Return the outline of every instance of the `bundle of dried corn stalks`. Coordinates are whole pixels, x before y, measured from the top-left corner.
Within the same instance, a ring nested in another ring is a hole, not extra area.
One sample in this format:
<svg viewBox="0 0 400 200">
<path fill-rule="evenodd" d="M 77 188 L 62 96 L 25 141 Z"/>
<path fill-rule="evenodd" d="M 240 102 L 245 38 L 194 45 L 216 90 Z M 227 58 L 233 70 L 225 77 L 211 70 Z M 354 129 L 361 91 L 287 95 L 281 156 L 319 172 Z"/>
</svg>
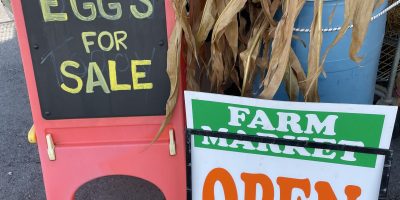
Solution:
<svg viewBox="0 0 400 200">
<path fill-rule="evenodd" d="M 263 90 L 258 97 L 266 99 L 272 99 L 283 80 L 286 84 L 286 88 L 291 100 L 296 100 L 300 92 L 307 101 L 319 101 L 318 92 L 318 78 L 323 71 L 323 65 L 329 50 L 343 37 L 349 25 L 354 24 L 353 39 L 349 55 L 355 62 L 360 62 L 361 58 L 357 56 L 363 42 L 373 10 L 384 0 L 345 0 L 345 21 L 334 42 L 321 58 L 321 45 L 323 40 L 322 23 L 323 0 L 314 0 L 314 19 L 311 28 L 308 61 L 308 71 L 306 75 L 297 57 L 291 47 L 294 23 L 307 0 L 187 0 L 172 0 L 176 15 L 176 24 L 174 33 L 170 39 L 168 58 L 168 71 L 171 81 L 171 95 L 167 105 L 167 120 L 171 116 L 177 97 L 177 89 L 179 81 L 180 46 L 187 65 L 187 89 L 190 90 L 217 93 L 223 93 L 232 87 L 236 88 L 242 96 L 253 97 L 253 87 Z M 261 75 L 263 80 L 260 85 L 253 85 L 255 74 Z M 278 18 L 276 13 L 280 13 Z"/>
</svg>

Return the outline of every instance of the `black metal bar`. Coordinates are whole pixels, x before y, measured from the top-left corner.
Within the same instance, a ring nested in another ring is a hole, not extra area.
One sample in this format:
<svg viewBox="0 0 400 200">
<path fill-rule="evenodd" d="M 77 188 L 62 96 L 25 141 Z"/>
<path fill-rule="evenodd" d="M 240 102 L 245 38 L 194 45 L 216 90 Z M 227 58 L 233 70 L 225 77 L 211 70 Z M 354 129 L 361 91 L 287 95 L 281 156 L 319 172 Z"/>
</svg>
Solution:
<svg viewBox="0 0 400 200">
<path fill-rule="evenodd" d="M 390 150 L 390 154 L 387 156 L 385 156 L 385 162 L 383 170 L 381 183 L 380 190 L 379 200 L 384 200 L 388 199 L 389 187 L 389 182 L 391 171 L 392 164 L 393 158 L 393 150 Z"/>
<path fill-rule="evenodd" d="M 190 134 L 186 134 L 186 160 L 187 166 L 186 164 L 187 182 L 187 200 L 191 200 L 192 198 L 192 184 L 191 179 L 192 181 L 191 170 L 191 136 Z"/>
<path fill-rule="evenodd" d="M 188 129 L 187 132 L 192 135 L 196 135 L 214 137 L 229 139 L 245 141 L 265 143 L 272 144 L 284 145 L 300 147 L 311 148 L 324 149 L 331 150 L 348 151 L 352 152 L 369 154 L 386 155 L 390 155 L 390 150 L 384 149 L 375 148 L 367 147 L 362 147 L 346 145 L 337 144 L 321 143 L 310 141 L 303 141 L 286 139 L 282 138 L 278 138 L 266 137 L 254 135 L 246 135 L 231 133 L 225 133 L 213 131 L 206 131 L 202 130 Z"/>
</svg>

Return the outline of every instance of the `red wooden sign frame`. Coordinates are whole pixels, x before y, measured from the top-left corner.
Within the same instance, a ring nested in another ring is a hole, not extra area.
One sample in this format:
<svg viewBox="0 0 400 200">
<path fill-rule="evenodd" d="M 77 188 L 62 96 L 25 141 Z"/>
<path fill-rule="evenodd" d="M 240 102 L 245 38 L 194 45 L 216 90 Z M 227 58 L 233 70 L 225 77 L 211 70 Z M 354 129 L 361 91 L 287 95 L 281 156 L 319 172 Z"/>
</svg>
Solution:
<svg viewBox="0 0 400 200">
<path fill-rule="evenodd" d="M 37 141 L 42 168 L 47 198 L 51 200 L 73 199 L 74 193 L 81 186 L 87 182 L 100 177 L 114 175 L 123 175 L 141 178 L 151 182 L 160 188 L 167 199 L 174 200 L 186 199 L 185 123 L 183 97 L 183 86 L 181 85 L 176 109 L 173 118 L 159 140 L 155 144 L 150 145 L 165 116 L 110 118 L 82 119 L 60 120 L 46 120 L 42 117 L 36 83 L 33 68 L 21 0 L 13 0 L 13 5 L 19 41 L 34 123 L 36 129 Z M 165 0 L 167 27 L 168 38 L 170 36 L 175 22 L 175 18 L 171 0 Z M 55 145 L 56 161 L 50 161 L 48 156 L 46 134 L 51 134 Z M 177 155 L 173 156 L 169 155 L 169 145 L 170 141 L 168 131 L 174 129 Z"/>
</svg>

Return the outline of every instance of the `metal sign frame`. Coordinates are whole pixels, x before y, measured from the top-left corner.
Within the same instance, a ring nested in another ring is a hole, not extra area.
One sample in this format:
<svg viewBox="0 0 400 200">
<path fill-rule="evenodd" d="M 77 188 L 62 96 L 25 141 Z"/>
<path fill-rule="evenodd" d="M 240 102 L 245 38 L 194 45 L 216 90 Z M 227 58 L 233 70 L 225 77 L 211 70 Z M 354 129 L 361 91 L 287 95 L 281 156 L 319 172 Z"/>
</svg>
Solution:
<svg viewBox="0 0 400 200">
<path fill-rule="evenodd" d="M 254 135 L 243 135 L 232 133 L 199 130 L 191 129 L 187 129 L 187 169 L 187 187 L 188 199 L 191 199 L 192 190 L 191 183 L 191 135 L 205 136 L 212 137 L 245 141 L 272 144 L 293 146 L 295 147 L 316 148 L 330 150 L 348 151 L 350 152 L 370 154 L 379 155 L 385 155 L 385 162 L 382 177 L 380 191 L 379 200 L 388 200 L 388 188 L 392 164 L 393 156 L 393 150 L 389 149 L 384 149 L 365 147 L 360 147 L 347 145 L 333 144 L 321 143 L 310 141 L 306 141 L 292 140 L 280 138 L 265 137 Z"/>
</svg>

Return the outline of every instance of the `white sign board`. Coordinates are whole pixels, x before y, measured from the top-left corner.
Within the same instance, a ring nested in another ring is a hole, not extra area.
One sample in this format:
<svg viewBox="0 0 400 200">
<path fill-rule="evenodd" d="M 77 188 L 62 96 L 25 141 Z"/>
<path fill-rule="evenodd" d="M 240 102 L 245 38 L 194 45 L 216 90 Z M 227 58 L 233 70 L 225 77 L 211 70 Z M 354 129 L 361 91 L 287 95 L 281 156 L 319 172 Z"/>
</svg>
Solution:
<svg viewBox="0 0 400 200">
<path fill-rule="evenodd" d="M 348 152 L 277 145 L 202 136 L 191 136 L 192 182 L 192 200 L 212 199 L 221 200 L 280 200 L 304 199 L 321 200 L 339 199 L 344 200 L 374 200 L 378 199 L 384 161 L 384 156 Z M 283 102 L 192 92 L 185 92 L 187 123 L 187 129 L 208 130 L 241 134 L 264 136 L 317 142 L 388 149 L 390 144 L 397 107 L 337 104 Z"/>
</svg>

